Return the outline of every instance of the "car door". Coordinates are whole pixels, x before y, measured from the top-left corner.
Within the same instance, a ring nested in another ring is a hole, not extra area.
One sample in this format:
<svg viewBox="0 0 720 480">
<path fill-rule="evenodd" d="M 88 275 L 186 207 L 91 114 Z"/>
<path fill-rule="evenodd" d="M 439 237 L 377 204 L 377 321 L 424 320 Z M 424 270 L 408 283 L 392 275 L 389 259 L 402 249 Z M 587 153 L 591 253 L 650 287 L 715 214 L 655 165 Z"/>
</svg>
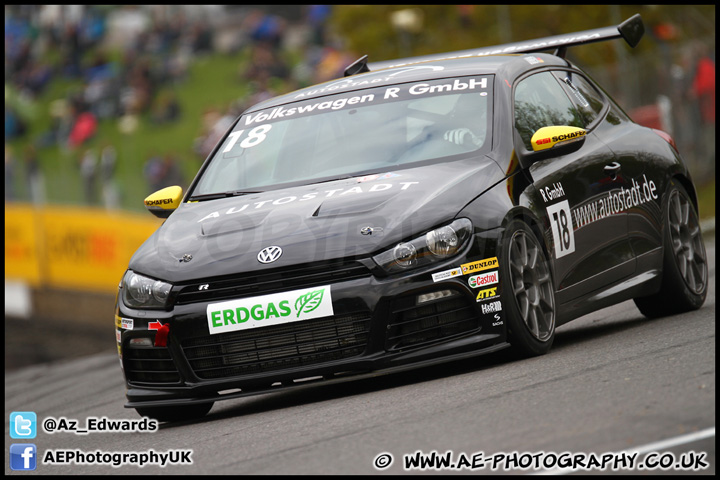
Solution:
<svg viewBox="0 0 720 480">
<path fill-rule="evenodd" d="M 661 207 L 659 190 L 665 174 L 663 165 L 650 159 L 647 145 L 652 145 L 654 138 L 646 138 L 657 134 L 640 127 L 628 120 L 609 113 L 607 119 L 596 129 L 596 135 L 604 141 L 615 155 L 618 175 L 623 177 L 630 190 L 625 190 L 625 204 L 628 220 L 628 237 L 639 266 L 643 255 L 657 251 L 662 246 L 661 223 Z M 557 72 L 557 76 L 583 114 L 589 118 L 603 113 L 604 97 L 594 85 L 581 72 Z"/>
<path fill-rule="evenodd" d="M 588 129 L 581 149 L 572 153 L 539 160 L 528 167 L 535 189 L 535 203 L 545 214 L 546 237 L 550 240 L 555 285 L 558 303 L 565 303 L 615 282 L 633 273 L 634 260 L 628 239 L 627 211 L 622 206 L 624 195 L 629 186 L 617 169 L 618 165 L 612 151 L 594 134 L 593 129 L 597 124 L 599 115 L 589 116 L 579 108 L 559 79 L 564 72 L 545 71 L 520 78 L 514 89 L 514 110 L 517 151 L 532 151 L 530 138 L 540 127 L 565 125 Z"/>
</svg>

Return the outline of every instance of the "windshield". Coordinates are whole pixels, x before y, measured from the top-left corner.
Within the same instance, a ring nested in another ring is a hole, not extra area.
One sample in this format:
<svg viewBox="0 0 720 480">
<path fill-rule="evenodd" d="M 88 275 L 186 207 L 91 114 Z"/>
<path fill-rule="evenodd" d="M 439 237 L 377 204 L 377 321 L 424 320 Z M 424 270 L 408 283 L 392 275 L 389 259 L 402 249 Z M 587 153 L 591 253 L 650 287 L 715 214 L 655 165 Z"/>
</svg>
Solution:
<svg viewBox="0 0 720 480">
<path fill-rule="evenodd" d="M 361 174 L 376 173 L 431 160 L 443 160 L 489 147 L 491 76 L 464 77 L 396 85 L 325 96 L 269 108 L 242 116 L 217 150 L 195 187 L 192 197 L 222 193 L 243 193 L 260 191 L 294 182 L 311 183 Z"/>
</svg>

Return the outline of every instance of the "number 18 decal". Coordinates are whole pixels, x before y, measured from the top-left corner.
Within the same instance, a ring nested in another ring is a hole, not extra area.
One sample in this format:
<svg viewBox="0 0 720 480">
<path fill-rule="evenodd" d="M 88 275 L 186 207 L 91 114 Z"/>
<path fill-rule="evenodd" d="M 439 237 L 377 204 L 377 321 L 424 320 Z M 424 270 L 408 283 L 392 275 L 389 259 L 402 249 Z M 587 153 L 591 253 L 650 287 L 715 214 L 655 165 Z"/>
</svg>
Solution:
<svg viewBox="0 0 720 480">
<path fill-rule="evenodd" d="M 240 143 L 240 147 L 246 149 L 257 145 L 266 139 L 266 134 L 272 129 L 272 125 L 267 124 L 265 125 L 261 125 L 256 127 L 249 132 L 247 137 Z M 242 136 L 245 131 L 245 129 L 233 132 L 228 137 L 230 140 L 222 153 L 226 153 L 232 150 L 237 142 Z"/>
<path fill-rule="evenodd" d="M 570 209 L 568 201 L 566 200 L 547 207 L 547 212 L 550 219 L 555 249 L 556 259 L 574 252 L 575 250 L 574 234 Z"/>
</svg>

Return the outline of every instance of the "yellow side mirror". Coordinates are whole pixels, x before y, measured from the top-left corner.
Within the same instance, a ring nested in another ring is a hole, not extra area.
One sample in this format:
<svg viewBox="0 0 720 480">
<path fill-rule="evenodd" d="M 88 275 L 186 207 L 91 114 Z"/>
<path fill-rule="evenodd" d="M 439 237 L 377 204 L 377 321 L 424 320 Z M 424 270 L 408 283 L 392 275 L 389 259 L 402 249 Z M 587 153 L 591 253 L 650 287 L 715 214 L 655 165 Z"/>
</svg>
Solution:
<svg viewBox="0 0 720 480">
<path fill-rule="evenodd" d="M 562 145 L 580 140 L 586 135 L 586 130 L 578 127 L 566 126 L 550 126 L 541 128 L 531 137 L 531 144 L 534 152 L 546 150 L 554 147 L 557 145 Z"/>
<path fill-rule="evenodd" d="M 144 204 L 148 211 L 159 218 L 167 218 L 180 205 L 183 195 L 183 189 L 179 186 L 170 186 L 153 193 L 144 199 Z"/>
</svg>

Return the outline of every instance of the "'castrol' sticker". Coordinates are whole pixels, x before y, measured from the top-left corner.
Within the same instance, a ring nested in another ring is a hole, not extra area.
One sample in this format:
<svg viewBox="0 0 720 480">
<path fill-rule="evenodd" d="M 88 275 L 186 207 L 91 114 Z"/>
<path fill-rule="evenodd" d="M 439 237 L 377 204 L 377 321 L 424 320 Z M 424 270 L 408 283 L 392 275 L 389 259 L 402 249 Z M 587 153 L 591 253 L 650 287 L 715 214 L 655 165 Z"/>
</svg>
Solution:
<svg viewBox="0 0 720 480">
<path fill-rule="evenodd" d="M 483 274 L 472 276 L 468 279 L 468 283 L 471 288 L 478 288 L 487 285 L 498 283 L 498 270 L 490 272 Z"/>
</svg>

